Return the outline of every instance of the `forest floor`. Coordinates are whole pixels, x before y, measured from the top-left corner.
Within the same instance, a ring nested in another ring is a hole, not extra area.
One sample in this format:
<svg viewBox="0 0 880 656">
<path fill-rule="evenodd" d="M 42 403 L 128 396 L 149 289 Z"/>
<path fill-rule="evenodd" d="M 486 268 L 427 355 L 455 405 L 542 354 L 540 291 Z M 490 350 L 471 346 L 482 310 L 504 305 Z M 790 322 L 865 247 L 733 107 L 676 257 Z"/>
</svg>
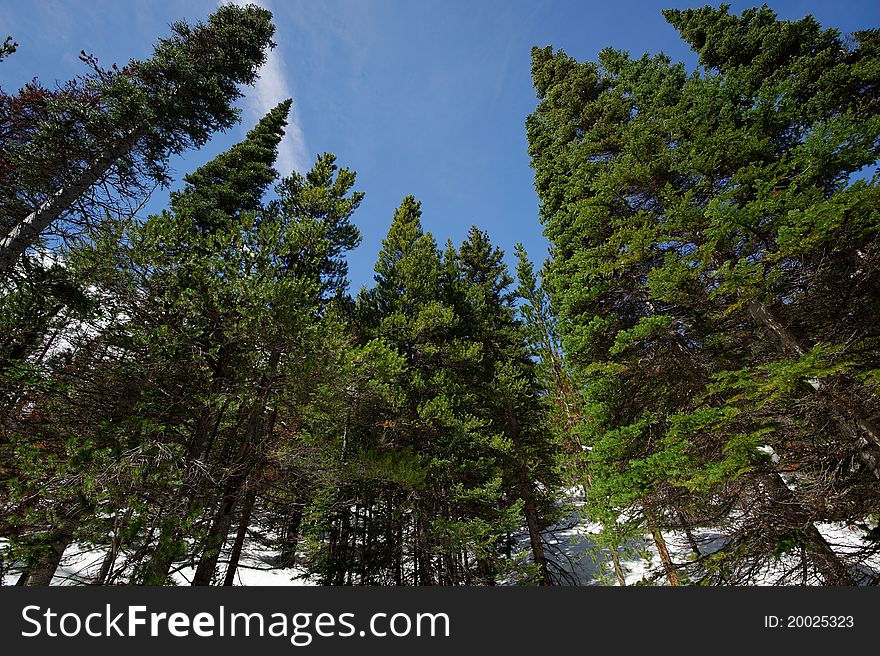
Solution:
<svg viewBox="0 0 880 656">
<path fill-rule="evenodd" d="M 585 519 L 580 512 L 582 501 L 576 490 L 570 490 L 563 501 L 565 512 L 564 519 L 544 532 L 546 554 L 553 563 L 552 570 L 557 585 L 618 585 L 607 549 L 597 548 L 595 539 L 600 526 Z M 257 538 L 246 542 L 237 572 L 235 585 L 252 586 L 300 586 L 317 585 L 316 581 L 306 576 L 303 569 L 292 567 L 281 568 L 277 564 L 278 553 L 261 545 Z M 646 535 L 643 540 L 632 541 L 617 552 L 627 585 L 663 585 L 667 583 L 657 548 L 650 536 Z M 105 551 L 74 543 L 68 547 L 51 585 L 82 585 L 91 583 L 105 557 Z M 845 554 L 865 546 L 864 531 L 838 524 L 824 524 L 817 526 L 836 552 Z M 663 532 L 673 562 L 687 562 L 692 556 L 693 550 L 686 535 L 681 532 Z M 717 531 L 703 530 L 692 534 L 702 554 L 712 553 L 724 544 L 725 536 Z M 862 563 L 854 574 L 864 583 L 877 580 L 880 569 L 880 553 Z M 772 585 L 789 565 L 782 559 L 776 567 L 766 568 L 755 577 L 753 585 Z M 189 585 L 195 569 L 195 563 L 177 563 L 171 576 L 178 585 Z M 3 576 L 2 585 L 14 585 L 18 576 L 14 566 Z M 525 553 L 528 549 L 528 536 L 524 533 L 516 538 L 519 548 Z M 124 567 L 124 555 L 118 563 Z"/>
</svg>

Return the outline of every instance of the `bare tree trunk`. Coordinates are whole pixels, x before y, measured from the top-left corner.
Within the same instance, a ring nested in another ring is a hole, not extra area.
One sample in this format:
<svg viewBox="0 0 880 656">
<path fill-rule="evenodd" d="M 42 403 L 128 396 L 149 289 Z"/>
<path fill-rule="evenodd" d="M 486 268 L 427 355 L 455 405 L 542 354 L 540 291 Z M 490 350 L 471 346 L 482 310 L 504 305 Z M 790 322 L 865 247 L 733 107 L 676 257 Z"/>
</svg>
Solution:
<svg viewBox="0 0 880 656">
<path fill-rule="evenodd" d="M 695 537 L 690 524 L 682 512 L 678 511 L 677 514 L 681 527 L 684 532 L 689 545 L 694 555 L 698 558 L 702 555 L 699 545 Z"/>
<path fill-rule="evenodd" d="M 234 585 L 235 575 L 240 559 L 250 520 L 256 497 L 255 491 L 251 491 L 247 495 L 241 511 L 237 533 L 230 555 L 229 564 L 228 564 L 223 585 L 228 587 Z"/>
<path fill-rule="evenodd" d="M 117 511 L 114 521 L 114 533 L 110 548 L 107 553 L 98 574 L 92 584 L 100 586 L 105 585 L 111 573 L 118 554 L 121 541 L 120 533 L 121 527 L 127 523 L 132 513 L 131 507 L 122 514 Z"/>
<path fill-rule="evenodd" d="M 91 585 L 100 586 L 105 585 L 117 556 L 118 552 L 115 537 L 112 545 L 106 554 L 99 572 L 96 576 Z"/>
<path fill-rule="evenodd" d="M 548 586 L 552 585 L 552 580 L 550 576 L 546 555 L 544 551 L 542 538 L 540 534 L 536 509 L 533 500 L 530 499 L 525 502 L 524 508 L 526 520 L 533 556 L 533 562 L 537 564 L 539 568 L 540 578 L 540 585 L 544 586 Z"/>
<path fill-rule="evenodd" d="M 618 553 L 616 548 L 612 546 L 610 553 L 614 569 L 619 585 L 625 587 L 626 583 L 625 577 Z"/>
<path fill-rule="evenodd" d="M 299 539 L 299 535 L 303 514 L 303 506 L 295 505 L 292 510 L 288 511 L 287 522 L 282 535 L 282 540 L 280 552 L 280 562 L 282 566 L 291 566 L 295 561 Z"/>
<path fill-rule="evenodd" d="M 680 581 L 676 568 L 670 557 L 665 540 L 658 528 L 652 526 L 651 532 L 656 546 L 658 550 L 665 573 L 670 586 L 680 586 Z"/>
<path fill-rule="evenodd" d="M 41 233 L 90 188 L 103 177 L 116 161 L 131 151 L 140 136 L 141 132 L 132 130 L 129 134 L 97 157 L 91 165 L 77 176 L 66 186 L 56 191 L 37 208 L 13 227 L 0 241 L 0 275 L 13 267 L 15 263 L 25 250 L 34 243 Z"/>
<path fill-rule="evenodd" d="M 434 585 L 433 568 L 431 567 L 429 551 L 427 548 L 427 531 L 424 520 L 420 511 L 418 511 L 415 528 L 415 543 L 414 548 L 416 556 L 417 572 L 416 586 Z"/>
</svg>

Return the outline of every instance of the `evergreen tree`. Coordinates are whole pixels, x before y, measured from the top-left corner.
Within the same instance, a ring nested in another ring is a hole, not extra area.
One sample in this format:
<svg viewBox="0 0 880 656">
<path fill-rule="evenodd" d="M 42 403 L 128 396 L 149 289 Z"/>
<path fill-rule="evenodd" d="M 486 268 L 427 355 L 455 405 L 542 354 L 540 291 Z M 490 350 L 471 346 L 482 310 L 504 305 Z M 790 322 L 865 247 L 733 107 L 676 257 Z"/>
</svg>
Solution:
<svg viewBox="0 0 880 656">
<path fill-rule="evenodd" d="M 501 504 L 517 504 L 526 528 L 539 583 L 548 586 L 552 581 L 550 567 L 541 533 L 556 515 L 554 505 L 559 486 L 556 454 L 559 446 L 549 424 L 546 407 L 541 402 L 543 390 L 539 383 L 536 364 L 531 358 L 526 329 L 518 320 L 514 305 L 515 293 L 511 288 L 513 281 L 503 261 L 503 252 L 492 245 L 486 233 L 473 226 L 459 250 L 460 279 L 464 293 L 463 322 L 468 340 L 481 345 L 482 358 L 477 365 L 473 385 L 477 393 L 474 412 L 486 419 L 488 432 L 505 443 L 498 463 L 505 489 Z"/>
<path fill-rule="evenodd" d="M 95 72 L 85 83 L 82 94 L 72 87 L 41 105 L 42 115 L 32 130 L 4 135 L 2 159 L 9 168 L 2 184 L 15 191 L 4 193 L 4 207 L 15 210 L 2 220 L 3 235 L 0 245 L 0 271 L 5 275 L 48 228 L 77 205 L 85 217 L 101 224 L 103 213 L 100 203 L 92 204 L 88 195 L 101 181 L 116 185 L 122 194 L 143 194 L 143 184 L 166 181 L 166 164 L 169 157 L 205 143 L 212 132 L 232 127 L 238 116 L 231 103 L 241 95 L 239 85 L 253 83 L 274 31 L 269 12 L 253 5 L 244 8 L 224 4 L 203 24 L 175 23 L 172 37 L 160 40 L 150 60 L 132 63 L 122 70 L 105 71 L 93 66 Z M 5 202 L 9 195 L 17 201 L 14 205 Z"/>
<path fill-rule="evenodd" d="M 536 381 L 521 327 L 516 323 L 509 278 L 499 249 L 492 247 L 484 233 L 474 229 L 459 252 L 450 244 L 442 255 L 431 236 L 422 230 L 420 203 L 408 196 L 396 211 L 376 266 L 376 286 L 359 296 L 356 330 L 361 341 L 397 351 L 399 359 L 385 397 L 350 395 L 346 413 L 342 458 L 349 473 L 311 514 L 324 513 L 314 530 L 311 567 L 328 583 L 492 584 L 514 565 L 505 542 L 525 524 L 530 534 L 538 581 L 551 582 L 540 532 L 549 522 L 554 487 L 552 447 L 544 428 Z"/>
<path fill-rule="evenodd" d="M 666 12 L 666 17 L 700 55 L 701 70 L 690 74 L 663 55 L 633 59 L 620 51 L 602 50 L 597 63 L 579 64 L 560 51 L 533 49 L 533 76 L 541 103 L 526 124 L 543 219 L 554 250 L 546 272 L 569 361 L 585 397 L 585 423 L 590 451 L 589 503 L 594 514 L 617 533 L 623 516 L 632 524 L 632 534 L 713 523 L 730 517 L 729 542 L 694 571 L 715 580 L 736 580 L 776 556 L 795 557 L 801 552 L 825 583 L 851 583 L 849 572 L 815 527 L 815 521 L 851 520 L 875 512 L 876 398 L 866 384 L 877 365 L 875 326 L 860 318 L 876 301 L 876 283 L 867 272 L 876 239 L 876 184 L 851 176 L 877 159 L 877 106 L 861 92 L 877 83 L 868 71 L 876 64 L 876 31 L 857 33 L 847 42 L 834 30 L 824 30 L 810 17 L 795 22 L 779 21 L 767 7 L 732 16 L 725 7 Z M 797 490 L 790 489 L 781 473 L 796 468 Z M 665 572 L 672 582 L 680 568 L 664 557 Z M 733 507 L 746 506 L 751 511 L 733 522 Z M 769 446 L 782 460 L 776 465 L 764 454 Z M 845 472 L 840 479 L 823 476 L 830 470 Z M 822 431 L 829 420 L 838 430 Z"/>
<path fill-rule="evenodd" d="M 58 463 L 45 465 L 38 481 L 31 471 L 34 462 L 20 464 L 30 493 L 44 486 L 39 496 L 72 521 L 63 522 L 50 516 L 42 523 L 22 506 L 14 555 L 32 563 L 27 569 L 48 572 L 49 579 L 68 542 L 100 535 L 105 516 L 121 517 L 123 538 L 109 547 L 127 552 L 127 570 L 135 582 L 165 583 L 172 563 L 193 551 L 199 562 L 193 582 L 204 585 L 213 581 L 221 548 L 236 515 L 246 528 L 267 470 L 275 468 L 274 455 L 288 417 L 310 398 L 309 378 L 326 356 L 318 356 L 333 340 L 322 323 L 323 306 L 344 289 L 346 251 L 356 246 L 360 235 L 348 220 L 363 194 L 349 192 L 355 175 L 347 169 L 338 170 L 333 155 L 323 155 L 306 177 L 294 174 L 277 187 L 278 198 L 264 206 L 262 196 L 276 176 L 272 166 L 291 102 L 286 101 L 270 112 L 242 142 L 186 177 L 185 189 L 172 195 L 171 211 L 152 216 L 142 225 L 131 223 L 75 253 L 69 268 L 99 282 L 104 325 L 73 353 L 77 363 L 61 395 L 28 398 L 57 426 L 72 415 L 63 405 L 100 397 L 95 387 L 119 394 L 119 403 L 91 410 L 89 425 L 96 425 L 95 434 L 72 435 L 65 445 L 62 432 L 50 443 L 63 445 Z M 74 485 L 69 499 L 49 490 L 72 471 L 95 478 L 90 495 Z M 32 425 L 13 439 L 20 460 L 35 433 Z M 49 540 L 54 546 L 51 560 L 36 560 L 38 547 Z M 60 534 L 58 524 L 73 529 Z M 83 457 L 98 452 L 103 459 Z"/>
</svg>

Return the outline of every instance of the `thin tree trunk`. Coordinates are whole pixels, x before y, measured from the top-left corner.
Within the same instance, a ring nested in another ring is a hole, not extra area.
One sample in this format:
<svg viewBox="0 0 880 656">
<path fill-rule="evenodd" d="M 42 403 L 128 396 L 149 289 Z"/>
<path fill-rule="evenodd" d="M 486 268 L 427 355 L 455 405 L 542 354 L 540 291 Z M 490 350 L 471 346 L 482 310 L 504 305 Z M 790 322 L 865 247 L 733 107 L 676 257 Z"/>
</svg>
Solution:
<svg viewBox="0 0 880 656">
<path fill-rule="evenodd" d="M 230 555 L 229 563 L 226 572 L 223 586 L 233 586 L 236 572 L 240 559 L 256 497 L 256 493 L 251 490 L 247 495 L 241 511 L 237 533 Z"/>
<path fill-rule="evenodd" d="M 246 443 L 243 453 L 236 463 L 238 471 L 230 476 L 225 487 L 222 499 L 213 519 L 206 538 L 204 547 L 192 581 L 192 586 L 205 586 L 210 585 L 216 569 L 223 543 L 227 537 L 235 509 L 247 480 L 253 468 L 250 462 L 250 449 Z"/>
<path fill-rule="evenodd" d="M 214 410 L 208 407 L 203 408 L 197 422 L 188 446 L 188 458 L 193 459 L 206 458 L 219 428 L 220 423 L 228 405 L 228 401 L 218 410 Z M 220 342 L 216 363 L 213 367 L 210 390 L 212 396 L 219 395 L 223 390 L 227 369 L 231 354 L 228 345 L 224 343 L 224 338 L 221 332 L 215 341 Z"/>
<path fill-rule="evenodd" d="M 113 146 L 97 157 L 91 165 L 77 176 L 66 186 L 56 191 L 37 208 L 13 227 L 0 241 L 0 274 L 8 272 L 26 249 L 33 244 L 40 234 L 90 188 L 103 177 L 115 162 L 129 152 L 137 141 L 141 133 L 133 130 Z"/>
<path fill-rule="evenodd" d="M 249 416 L 244 438 L 241 448 L 233 466 L 233 472 L 227 481 L 221 503 L 213 520 L 192 582 L 193 587 L 209 585 L 214 575 L 222 546 L 230 527 L 234 510 L 249 477 L 256 467 L 256 452 L 261 435 L 272 377 L 280 360 L 280 352 L 274 351 L 270 354 L 267 370 L 260 382 L 257 398 Z"/>
<path fill-rule="evenodd" d="M 121 540 L 120 535 L 121 527 L 127 523 L 133 511 L 129 507 L 123 515 L 117 512 L 114 521 L 114 532 L 111 546 L 106 555 L 98 575 L 94 578 L 93 585 L 101 586 L 105 585 L 111 573 L 118 554 Z"/>
<path fill-rule="evenodd" d="M 91 585 L 100 586 L 104 586 L 110 574 L 118 553 L 116 539 L 114 536 L 114 540 L 103 561 L 100 571 L 93 581 Z"/>
<path fill-rule="evenodd" d="M 392 546 L 393 557 L 394 561 L 394 580 L 396 586 L 402 586 L 404 581 L 404 560 L 403 519 L 395 521 L 395 496 L 393 492 L 389 492 L 386 502 L 386 514 L 388 525 L 389 542 Z"/>
<path fill-rule="evenodd" d="M 164 518 L 160 530 L 158 543 L 149 562 L 143 569 L 141 580 L 144 585 L 164 585 L 167 581 L 168 574 L 178 554 L 175 545 L 180 537 L 180 527 L 183 519 L 191 513 L 197 502 L 194 492 L 189 494 L 185 508 L 182 512 L 176 511 Z M 202 410 L 187 446 L 187 454 L 190 461 L 206 457 L 229 403 L 225 403 L 219 410 L 215 411 L 206 408 Z M 216 365 L 212 368 L 211 393 L 215 395 L 222 391 L 230 351 L 226 345 L 220 344 Z"/>
<path fill-rule="evenodd" d="M 652 526 L 651 533 L 659 553 L 662 564 L 668 581 L 670 586 L 680 586 L 680 581 L 677 571 L 670 557 L 665 540 L 658 528 Z"/>
<path fill-rule="evenodd" d="M 520 493 L 524 502 L 525 517 L 533 555 L 533 561 L 539 566 L 540 576 L 540 585 L 545 586 L 552 585 L 547 562 L 540 533 L 537 511 L 535 504 L 532 484 L 528 479 L 527 467 L 520 461 L 516 465 L 519 470 Z M 508 395 L 505 402 L 508 427 L 512 443 L 518 452 L 521 448 L 521 437 L 519 425 L 512 401 Z"/>
<path fill-rule="evenodd" d="M 553 584 L 550 575 L 547 560 L 543 547 L 542 538 L 540 534 L 536 509 L 533 500 L 530 499 L 525 501 L 524 508 L 527 526 L 533 555 L 533 562 L 538 565 L 540 574 L 540 586 L 549 586 Z"/>
<path fill-rule="evenodd" d="M 433 578 L 430 565 L 429 554 L 426 547 L 427 539 L 427 534 L 421 512 L 419 512 L 416 519 L 416 524 L 415 547 L 417 567 L 417 580 L 416 585 L 423 586 L 433 584 Z"/>
<path fill-rule="evenodd" d="M 694 555 L 699 558 L 702 554 L 700 550 L 699 545 L 692 531 L 689 523 L 683 513 L 679 511 L 677 514 L 681 527 L 685 534 L 689 545 Z"/>
<path fill-rule="evenodd" d="M 303 510 L 301 506 L 296 505 L 289 513 L 286 527 L 283 534 L 283 539 L 280 552 L 280 562 L 282 566 L 290 566 L 294 563 L 296 555 L 296 549 L 299 539 L 299 533 L 303 515 Z"/>
<path fill-rule="evenodd" d="M 194 504 L 194 499 L 190 498 L 186 510 L 182 515 L 174 513 L 163 518 L 159 532 L 158 542 L 149 561 L 142 569 L 139 577 L 141 584 L 151 586 L 160 586 L 166 584 L 171 567 L 178 554 L 177 544 L 181 530 L 182 517 L 188 516 Z"/>
<path fill-rule="evenodd" d="M 626 583 L 624 572 L 620 560 L 616 547 L 611 547 L 610 553 L 614 569 L 619 585 L 625 587 Z"/>
</svg>

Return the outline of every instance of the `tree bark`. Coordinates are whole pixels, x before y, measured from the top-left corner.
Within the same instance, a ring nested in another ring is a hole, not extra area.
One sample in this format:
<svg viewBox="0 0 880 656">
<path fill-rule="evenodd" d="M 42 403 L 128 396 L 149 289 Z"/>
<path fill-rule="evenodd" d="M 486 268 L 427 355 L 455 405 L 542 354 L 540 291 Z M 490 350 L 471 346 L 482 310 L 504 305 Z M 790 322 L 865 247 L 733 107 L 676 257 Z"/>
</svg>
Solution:
<svg viewBox="0 0 880 656">
<path fill-rule="evenodd" d="M 546 556 L 543 547 L 535 502 L 532 483 L 528 480 L 528 473 L 525 463 L 520 461 L 515 465 L 518 469 L 519 478 L 520 494 L 524 502 L 525 517 L 533 555 L 533 561 L 538 565 L 540 574 L 540 585 L 545 586 L 552 585 Z M 508 395 L 505 405 L 507 422 L 511 440 L 518 452 L 521 447 L 521 437 L 519 425 L 512 401 Z"/>
<path fill-rule="evenodd" d="M 546 555 L 543 548 L 542 538 L 539 531 L 537 514 L 534 502 L 531 500 L 526 500 L 524 508 L 529 536 L 533 554 L 533 562 L 538 565 L 540 574 L 540 586 L 552 586 L 552 581 L 549 571 Z"/>
<path fill-rule="evenodd" d="M 30 586 L 49 586 L 67 548 L 72 540 L 83 510 L 78 506 L 59 517 L 57 524 L 45 536 L 46 549 L 39 552 L 27 568 L 27 577 L 22 585 Z"/>
<path fill-rule="evenodd" d="M 839 393 L 821 381 L 808 381 L 811 386 L 821 397 L 834 416 L 836 422 L 843 432 L 858 444 L 860 458 L 876 478 L 880 479 L 880 428 L 856 402 Z M 748 310 L 753 319 L 773 334 L 782 351 L 799 356 L 807 354 L 809 350 L 793 333 L 782 324 L 764 304 L 757 301 L 751 301 L 748 305 Z"/>
<path fill-rule="evenodd" d="M 764 487 L 769 498 L 777 507 L 782 515 L 803 532 L 804 539 L 803 547 L 813 565 L 822 576 L 826 585 L 841 586 L 854 586 L 855 582 L 846 567 L 821 534 L 812 521 L 807 510 L 799 503 L 792 491 L 778 473 L 770 472 L 760 477 L 759 481 Z"/>
<path fill-rule="evenodd" d="M 180 526 L 184 518 L 192 512 L 197 502 L 194 492 L 189 494 L 184 511 L 173 510 L 171 515 L 164 519 L 160 531 L 158 544 L 149 562 L 143 570 L 142 581 L 144 585 L 164 585 L 175 559 L 178 554 L 174 547 L 180 536 Z M 187 447 L 187 455 L 190 460 L 206 458 L 227 407 L 228 402 L 218 410 L 203 408 L 195 426 Z M 220 344 L 216 362 L 212 368 L 211 389 L 212 396 L 218 394 L 223 390 L 230 353 L 221 333 L 218 337 Z"/>
<path fill-rule="evenodd" d="M 233 470 L 227 481 L 218 511 L 211 524 L 203 551 L 192 582 L 193 586 L 209 585 L 215 572 L 221 549 L 229 530 L 234 510 L 248 479 L 256 467 L 258 443 L 261 436 L 271 381 L 280 359 L 280 352 L 274 351 L 270 354 L 267 371 L 261 379 L 256 400 L 249 416 L 241 449 L 233 464 Z"/>
<path fill-rule="evenodd" d="M 233 474 L 227 482 L 220 505 L 212 521 L 192 583 L 193 586 L 206 586 L 210 584 L 216 569 L 223 543 L 227 537 L 233 516 L 234 511 L 252 468 L 248 461 L 247 453 L 236 463 L 240 471 Z"/>
<path fill-rule="evenodd" d="M 90 166 L 79 174 L 66 186 L 56 191 L 37 208 L 18 223 L 0 241 L 0 274 L 8 272 L 26 249 L 34 243 L 41 233 L 90 188 L 103 177 L 115 162 L 129 152 L 140 137 L 142 132 L 133 130 L 128 135 L 118 141 L 95 159 Z"/>
<path fill-rule="evenodd" d="M 616 547 L 611 547 L 610 553 L 616 577 L 620 586 L 625 587 L 626 583 L 625 577 L 618 553 Z"/>
<path fill-rule="evenodd" d="M 157 546 L 152 551 L 152 556 L 147 564 L 142 569 L 140 573 L 140 583 L 144 585 L 157 586 L 165 585 L 167 581 L 169 572 L 174 561 L 178 555 L 176 547 L 181 529 L 182 517 L 188 515 L 193 505 L 192 497 L 188 502 L 186 512 L 181 515 L 174 513 L 164 518 L 159 529 L 159 537 Z"/>
<path fill-rule="evenodd" d="M 676 568 L 669 555 L 665 540 L 658 528 L 652 526 L 651 530 L 652 536 L 659 553 L 663 568 L 670 586 L 680 586 L 680 581 Z"/>
<path fill-rule="evenodd" d="M 117 512 L 114 521 L 114 533 L 110 548 L 104 559 L 100 570 L 92 584 L 100 586 L 105 585 L 112 572 L 118 554 L 121 541 L 120 532 L 121 528 L 127 523 L 132 513 L 132 509 L 128 508 L 123 515 Z"/>
<path fill-rule="evenodd" d="M 223 586 L 233 586 L 236 572 L 240 559 L 243 547 L 250 521 L 251 514 L 255 503 L 256 495 L 254 491 L 250 491 L 247 495 L 241 511 L 237 533 L 230 555 L 229 563 L 226 572 Z"/>
</svg>

